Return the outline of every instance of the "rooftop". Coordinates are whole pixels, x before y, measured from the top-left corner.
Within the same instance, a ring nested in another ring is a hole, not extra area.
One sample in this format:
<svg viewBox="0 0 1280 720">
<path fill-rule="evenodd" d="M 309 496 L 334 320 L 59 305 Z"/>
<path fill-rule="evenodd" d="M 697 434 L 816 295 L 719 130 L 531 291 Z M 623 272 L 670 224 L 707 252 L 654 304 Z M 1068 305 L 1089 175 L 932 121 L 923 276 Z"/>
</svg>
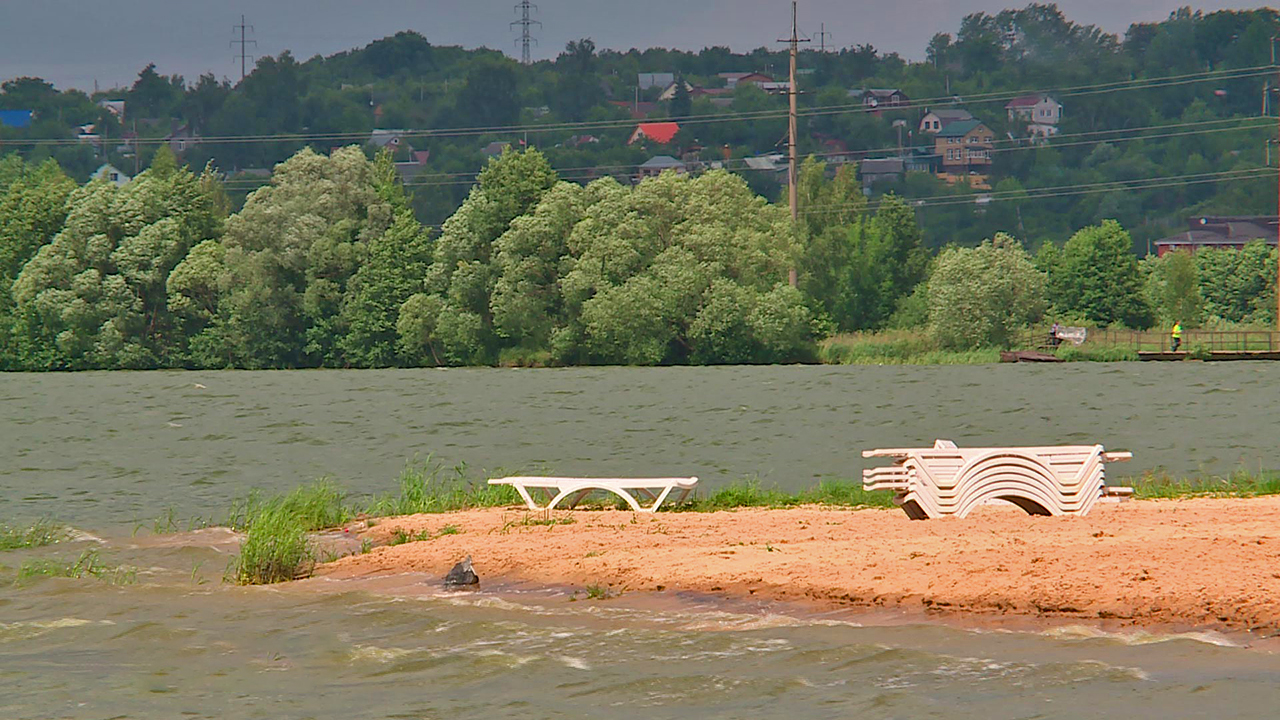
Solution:
<svg viewBox="0 0 1280 720">
<path fill-rule="evenodd" d="M 983 126 L 982 122 L 976 119 L 969 119 L 948 124 L 942 130 L 937 133 L 937 137 L 962 137 L 977 128 Z"/>
</svg>

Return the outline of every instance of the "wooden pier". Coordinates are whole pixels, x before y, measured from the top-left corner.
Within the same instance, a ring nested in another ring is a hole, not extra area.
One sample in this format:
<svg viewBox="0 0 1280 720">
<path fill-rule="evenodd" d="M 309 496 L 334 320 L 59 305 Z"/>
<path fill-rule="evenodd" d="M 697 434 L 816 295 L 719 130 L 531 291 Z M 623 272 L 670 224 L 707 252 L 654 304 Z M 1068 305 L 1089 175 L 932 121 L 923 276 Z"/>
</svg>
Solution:
<svg viewBox="0 0 1280 720">
<path fill-rule="evenodd" d="M 1192 329 L 1184 331 L 1181 344 L 1177 351 L 1173 351 L 1171 335 L 1166 331 L 1145 331 L 1090 329 L 1082 348 L 1122 348 L 1132 350 L 1141 361 L 1273 361 L 1280 360 L 1280 332 L 1263 330 L 1217 331 Z M 1056 347 L 1047 344 L 1048 330 L 1032 329 L 1025 339 L 1024 346 L 1034 348 L 1042 352 L 1052 352 L 1059 347 L 1069 347 L 1069 342 L 1059 342 Z"/>
</svg>

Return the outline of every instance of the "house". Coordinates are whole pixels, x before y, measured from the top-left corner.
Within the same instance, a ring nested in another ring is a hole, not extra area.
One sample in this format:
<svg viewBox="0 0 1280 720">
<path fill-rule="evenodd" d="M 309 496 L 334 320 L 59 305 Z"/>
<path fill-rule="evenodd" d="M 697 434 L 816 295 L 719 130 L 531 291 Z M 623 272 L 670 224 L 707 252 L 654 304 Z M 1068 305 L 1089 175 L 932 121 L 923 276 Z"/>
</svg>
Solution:
<svg viewBox="0 0 1280 720">
<path fill-rule="evenodd" d="M 935 153 L 941 157 L 943 170 L 948 173 L 960 174 L 983 171 L 991 166 L 994 137 L 993 132 L 979 120 L 974 119 L 951 123 L 935 134 Z"/>
<path fill-rule="evenodd" d="M 169 145 L 171 151 L 176 155 L 180 155 L 185 152 L 188 148 L 197 144 L 199 137 L 191 128 L 189 122 L 176 128 L 168 135 L 164 138 L 164 142 Z"/>
<path fill-rule="evenodd" d="M 890 109 L 909 105 L 910 100 L 900 89 L 862 89 L 849 91 L 849 95 L 860 99 L 865 108 L 876 110 Z"/>
<path fill-rule="evenodd" d="M 777 181 L 785 185 L 789 178 L 789 166 L 787 158 L 782 153 L 771 153 L 765 155 L 743 158 L 747 170 L 772 174 Z"/>
<path fill-rule="evenodd" d="M 641 91 L 647 90 L 656 87 L 665 88 L 671 85 L 675 82 L 675 77 L 674 73 L 666 72 L 668 73 L 639 73 L 637 77 L 637 85 Z"/>
<path fill-rule="evenodd" d="M 405 137 L 410 131 L 401 129 L 374 129 L 366 143 L 378 149 L 386 149 L 394 153 L 400 150 L 412 150 Z"/>
<path fill-rule="evenodd" d="M 726 80 L 726 88 L 731 90 L 735 88 L 740 84 L 750 84 L 771 83 L 775 80 L 767 75 L 755 72 L 720 72 L 717 76 Z"/>
<path fill-rule="evenodd" d="M 598 137 L 588 134 L 572 135 L 564 144 L 565 147 L 578 148 L 586 145 L 599 144 L 600 141 Z"/>
<path fill-rule="evenodd" d="M 97 102 L 98 106 L 108 111 L 119 119 L 124 119 L 125 111 L 126 104 L 124 100 L 116 100 L 102 99 Z"/>
<path fill-rule="evenodd" d="M 1158 256 L 1181 250 L 1192 252 L 1204 247 L 1240 249 L 1250 241 L 1261 239 L 1272 245 L 1277 244 L 1278 216 L 1196 216 L 1188 219 L 1188 230 L 1153 242 Z"/>
<path fill-rule="evenodd" d="M 665 88 L 658 98 L 659 101 L 668 101 L 673 100 L 677 92 L 678 82 L 673 82 Z M 685 88 L 691 95 L 695 89 L 694 86 L 686 81 L 684 81 Z"/>
<path fill-rule="evenodd" d="M 1047 95 L 1033 94 L 1016 97 L 1005 106 L 1010 122 L 1021 121 L 1027 123 L 1027 133 L 1033 139 L 1046 139 L 1057 134 L 1063 106 L 1053 98 Z"/>
<path fill-rule="evenodd" d="M 783 81 L 781 82 L 765 82 L 753 83 L 767 94 L 772 95 L 784 95 L 789 94 L 791 87 L 789 82 Z"/>
<path fill-rule="evenodd" d="M 0 110 L 0 125 L 12 128 L 26 128 L 30 126 L 34 114 L 32 110 Z"/>
<path fill-rule="evenodd" d="M 394 163 L 395 169 L 402 181 L 410 180 L 420 174 L 425 170 L 430 157 L 430 150 L 425 151 L 414 151 L 409 155 L 410 159 L 406 161 L 399 161 Z"/>
<path fill-rule="evenodd" d="M 132 178 L 108 163 L 99 167 L 91 176 L 92 181 L 101 179 L 113 183 L 121 188 L 131 182 Z"/>
<path fill-rule="evenodd" d="M 965 121 L 974 119 L 973 115 L 967 110 L 960 108 L 943 108 L 935 110 L 927 110 L 921 120 L 919 127 L 921 133 L 937 133 L 951 123 Z"/>
<path fill-rule="evenodd" d="M 896 182 L 900 180 L 905 171 L 905 162 L 903 158 L 878 158 L 876 159 L 866 159 L 860 164 L 859 169 L 864 189 L 868 189 L 873 185 L 880 182 Z"/>
<path fill-rule="evenodd" d="M 481 154 L 488 158 L 493 158 L 498 157 L 511 148 L 512 144 L 506 141 L 492 141 L 481 149 Z"/>
<path fill-rule="evenodd" d="M 934 174 L 941 172 L 942 163 L 940 155 L 936 154 L 934 145 L 914 148 L 903 156 L 905 172 L 924 172 Z"/>
<path fill-rule="evenodd" d="M 1063 106 L 1050 96 L 1039 94 L 1031 94 L 1017 97 L 1007 103 L 1005 107 L 1010 121 L 1023 120 L 1036 124 L 1056 126 L 1060 122 Z"/>
<path fill-rule="evenodd" d="M 845 141 L 816 132 L 813 137 L 817 142 L 820 149 L 819 157 L 829 165 L 836 165 L 850 163 L 856 161 L 860 153 L 850 149 Z"/>
<path fill-rule="evenodd" d="M 671 156 L 665 155 L 659 155 L 651 158 L 638 167 L 637 180 L 649 177 L 655 177 L 668 170 L 678 173 L 684 173 L 688 170 L 685 163 Z"/>
<path fill-rule="evenodd" d="M 654 122 L 652 123 L 640 123 L 633 132 L 627 144 L 630 145 L 642 140 L 648 140 L 660 144 L 669 144 L 674 139 L 680 128 L 677 122 Z"/>
</svg>

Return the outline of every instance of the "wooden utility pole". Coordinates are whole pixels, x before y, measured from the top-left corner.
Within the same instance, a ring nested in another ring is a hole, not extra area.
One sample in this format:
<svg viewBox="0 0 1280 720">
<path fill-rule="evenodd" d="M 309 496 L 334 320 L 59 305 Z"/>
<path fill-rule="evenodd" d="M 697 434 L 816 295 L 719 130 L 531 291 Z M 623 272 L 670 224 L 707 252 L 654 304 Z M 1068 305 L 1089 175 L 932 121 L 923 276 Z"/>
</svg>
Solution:
<svg viewBox="0 0 1280 720">
<path fill-rule="evenodd" d="M 797 76 L 797 62 L 798 46 L 800 42 L 809 42 L 799 38 L 797 18 L 797 0 L 792 0 L 792 31 L 790 39 L 781 41 L 790 43 L 790 72 L 788 92 L 789 98 L 789 129 L 788 138 L 789 160 L 788 178 L 789 192 L 789 202 L 794 232 L 798 232 L 798 167 L 797 144 L 797 99 L 798 95 Z M 789 282 L 792 287 L 798 286 L 797 270 L 793 267 L 789 271 Z"/>
</svg>

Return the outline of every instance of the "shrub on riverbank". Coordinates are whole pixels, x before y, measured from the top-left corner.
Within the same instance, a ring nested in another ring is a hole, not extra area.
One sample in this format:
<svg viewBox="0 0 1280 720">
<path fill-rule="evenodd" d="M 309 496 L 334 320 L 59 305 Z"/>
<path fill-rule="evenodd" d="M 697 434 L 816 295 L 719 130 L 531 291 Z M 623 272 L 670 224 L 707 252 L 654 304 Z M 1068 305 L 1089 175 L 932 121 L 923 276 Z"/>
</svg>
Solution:
<svg viewBox="0 0 1280 720">
<path fill-rule="evenodd" d="M 267 584 L 294 579 L 308 572 L 315 561 L 314 553 L 309 545 L 303 520 L 298 514 L 281 504 L 272 504 L 254 515 L 240 550 L 229 572 L 229 579 L 238 584 Z"/>
<path fill-rule="evenodd" d="M 946 350 L 941 348 L 922 330 L 888 330 L 879 332 L 854 333 L 838 335 L 823 342 L 818 349 L 818 359 L 825 364 L 877 365 L 960 365 L 985 364 L 999 362 L 999 350 L 994 348 L 983 348 L 971 350 Z"/>
<path fill-rule="evenodd" d="M 69 532 L 66 527 L 48 520 L 39 520 L 27 526 L 13 526 L 5 524 L 0 524 L 0 551 L 39 547 L 61 542 L 69 538 Z"/>
</svg>

